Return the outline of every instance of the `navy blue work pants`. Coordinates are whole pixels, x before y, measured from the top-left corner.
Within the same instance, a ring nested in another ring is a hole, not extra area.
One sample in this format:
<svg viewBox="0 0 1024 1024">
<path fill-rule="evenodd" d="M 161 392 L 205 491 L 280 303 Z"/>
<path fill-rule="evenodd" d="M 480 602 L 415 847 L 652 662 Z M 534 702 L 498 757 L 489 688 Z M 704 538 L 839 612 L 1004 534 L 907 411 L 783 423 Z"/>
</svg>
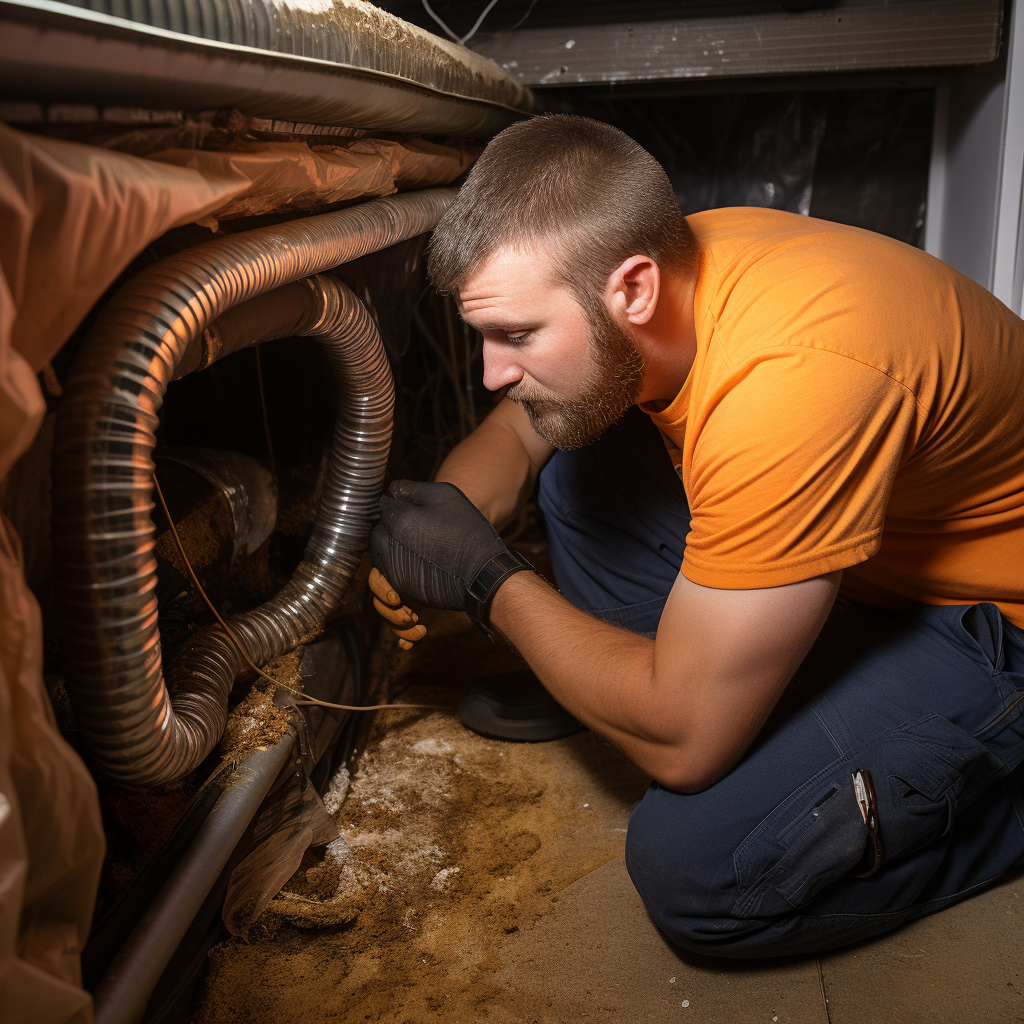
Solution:
<svg viewBox="0 0 1024 1024">
<path fill-rule="evenodd" d="M 1024 858 L 1024 747 L 1024 632 L 1006 621 L 994 605 L 919 607 L 906 611 L 879 610 L 840 597 L 821 635 L 767 723 L 741 762 L 724 778 L 699 794 L 680 794 L 654 782 L 630 818 L 625 857 L 631 877 L 655 922 L 670 939 L 687 950 L 719 956 L 772 956 L 820 951 L 876 935 L 966 898 L 991 884 Z M 539 496 L 558 585 L 569 601 L 600 619 L 652 637 L 682 561 L 689 516 L 683 491 L 656 431 L 646 416 L 634 409 L 597 443 L 579 451 L 556 454 L 541 474 Z M 865 768 L 873 777 L 880 821 L 881 867 L 868 877 L 855 877 L 868 842 L 851 775 Z"/>
</svg>

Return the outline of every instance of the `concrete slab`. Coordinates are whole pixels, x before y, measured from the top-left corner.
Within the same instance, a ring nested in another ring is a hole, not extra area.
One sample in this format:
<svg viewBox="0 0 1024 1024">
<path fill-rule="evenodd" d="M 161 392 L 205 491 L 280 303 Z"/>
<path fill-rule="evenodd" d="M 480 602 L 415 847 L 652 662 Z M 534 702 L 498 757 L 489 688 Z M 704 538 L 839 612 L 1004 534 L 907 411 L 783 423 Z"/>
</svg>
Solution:
<svg viewBox="0 0 1024 1024">
<path fill-rule="evenodd" d="M 651 922 L 627 874 L 624 860 L 617 858 L 563 890 L 559 900 L 536 925 L 508 939 L 501 953 L 504 966 L 495 980 L 507 988 L 507 997 L 490 1008 L 490 1020 L 542 1024 L 625 1022 L 632 1024 L 698 1024 L 828 1024 L 816 961 L 722 961 L 683 954 L 670 945 Z"/>
<path fill-rule="evenodd" d="M 1024 1022 L 1024 872 L 1020 872 L 991 890 L 877 940 L 838 953 L 822 955 L 821 962 L 831 1024 L 1004 1024 Z"/>
</svg>

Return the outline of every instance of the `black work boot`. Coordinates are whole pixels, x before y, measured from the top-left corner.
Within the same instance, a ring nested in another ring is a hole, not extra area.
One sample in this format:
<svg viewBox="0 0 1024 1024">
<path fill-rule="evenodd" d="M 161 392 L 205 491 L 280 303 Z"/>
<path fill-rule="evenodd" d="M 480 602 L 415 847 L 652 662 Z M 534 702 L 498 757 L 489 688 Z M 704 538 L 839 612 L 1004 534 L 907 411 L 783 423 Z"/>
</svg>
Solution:
<svg viewBox="0 0 1024 1024">
<path fill-rule="evenodd" d="M 586 727 L 556 702 L 530 670 L 522 670 L 484 679 L 458 701 L 458 714 L 463 725 L 483 736 L 505 740 L 538 742 L 558 739 L 580 731 Z"/>
</svg>

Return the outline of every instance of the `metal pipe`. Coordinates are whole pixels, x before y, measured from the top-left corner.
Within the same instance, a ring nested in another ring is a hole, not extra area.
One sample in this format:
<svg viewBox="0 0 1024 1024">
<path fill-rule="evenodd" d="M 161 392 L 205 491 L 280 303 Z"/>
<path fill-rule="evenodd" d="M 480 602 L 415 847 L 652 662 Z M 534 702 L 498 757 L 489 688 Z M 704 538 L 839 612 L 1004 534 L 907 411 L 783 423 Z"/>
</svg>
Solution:
<svg viewBox="0 0 1024 1024">
<path fill-rule="evenodd" d="M 149 996 L 259 807 L 292 754 L 297 736 L 292 726 L 273 747 L 253 752 L 236 769 L 237 780 L 225 789 L 191 843 L 93 992 L 95 1024 L 136 1024 L 144 1012 Z"/>
<path fill-rule="evenodd" d="M 220 626 L 200 633 L 177 659 L 165 686 L 157 625 L 152 488 L 152 454 L 164 392 L 185 352 L 203 332 L 207 363 L 232 347 L 216 340 L 239 335 L 229 315 L 219 329 L 213 321 L 244 301 L 433 228 L 455 191 L 440 189 L 389 197 L 343 211 L 259 229 L 213 241 L 165 259 L 130 281 L 101 313 L 70 370 L 56 422 L 53 458 L 53 521 L 56 615 L 67 687 L 82 735 L 99 769 L 123 784 L 141 788 L 168 782 L 192 770 L 215 745 L 224 727 L 228 693 L 242 663 L 239 654 Z M 311 300 L 300 332 L 321 338 L 326 346 L 340 402 L 318 516 L 302 563 L 280 594 L 232 624 L 254 663 L 264 664 L 322 625 L 326 615 L 340 603 L 367 540 L 386 465 L 393 398 L 386 356 L 368 312 L 340 282 L 322 277 L 305 284 Z M 287 326 L 268 323 L 260 341 L 295 329 L 294 303 L 282 303 Z"/>
</svg>

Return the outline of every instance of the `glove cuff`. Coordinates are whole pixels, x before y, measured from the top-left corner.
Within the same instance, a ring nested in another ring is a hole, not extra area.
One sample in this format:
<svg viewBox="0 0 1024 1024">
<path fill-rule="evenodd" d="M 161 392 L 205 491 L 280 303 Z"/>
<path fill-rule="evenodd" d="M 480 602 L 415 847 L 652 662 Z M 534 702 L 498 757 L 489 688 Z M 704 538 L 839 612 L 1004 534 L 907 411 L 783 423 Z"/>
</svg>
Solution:
<svg viewBox="0 0 1024 1024">
<path fill-rule="evenodd" d="M 466 590 L 465 609 L 471 619 L 486 636 L 491 637 L 492 633 L 489 616 L 490 606 L 494 596 L 501 585 L 512 575 L 523 570 L 534 570 L 533 565 L 519 552 L 507 549 L 493 557 L 480 569 Z"/>
</svg>

